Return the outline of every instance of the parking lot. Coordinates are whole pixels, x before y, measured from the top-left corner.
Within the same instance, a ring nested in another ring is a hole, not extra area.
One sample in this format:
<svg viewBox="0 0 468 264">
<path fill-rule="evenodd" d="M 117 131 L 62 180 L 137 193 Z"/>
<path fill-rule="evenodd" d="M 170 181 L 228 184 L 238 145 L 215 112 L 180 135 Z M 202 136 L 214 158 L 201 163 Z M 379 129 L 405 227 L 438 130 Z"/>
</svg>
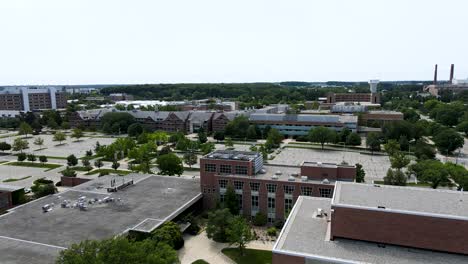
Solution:
<svg viewBox="0 0 468 264">
<path fill-rule="evenodd" d="M 390 167 L 390 162 L 388 156 L 374 155 L 361 154 L 357 152 L 349 152 L 325 150 L 306 149 L 294 148 L 284 148 L 281 153 L 277 154 L 273 160 L 269 160 L 269 163 L 275 164 L 298 165 L 305 161 L 315 161 L 335 163 L 340 163 L 344 160 L 349 164 L 353 164 L 360 163 L 363 167 L 366 173 L 366 181 L 371 183 L 371 180 L 381 180 L 385 176 L 387 171 Z"/>
<path fill-rule="evenodd" d="M 58 171 L 63 169 L 63 167 L 48 171 L 44 168 L 38 168 L 18 166 L 10 166 L 3 163 L 0 167 L 0 184 L 12 185 L 17 186 L 29 188 L 33 183 L 36 179 L 44 177 L 53 181 L 56 182 L 60 180 L 60 175 Z M 3 182 L 8 179 L 18 179 L 15 181 L 11 181 Z M 23 180 L 17 180 L 21 178 Z"/>
</svg>

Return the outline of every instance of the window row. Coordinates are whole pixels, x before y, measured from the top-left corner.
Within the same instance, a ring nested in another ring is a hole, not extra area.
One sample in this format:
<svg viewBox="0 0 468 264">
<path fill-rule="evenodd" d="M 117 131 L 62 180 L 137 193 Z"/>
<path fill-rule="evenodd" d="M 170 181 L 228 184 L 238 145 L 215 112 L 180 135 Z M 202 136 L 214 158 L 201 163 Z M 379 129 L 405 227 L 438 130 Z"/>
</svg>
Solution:
<svg viewBox="0 0 468 264">
<path fill-rule="evenodd" d="M 248 167 L 246 166 L 238 165 L 234 166 L 234 172 L 232 169 L 232 165 L 221 164 L 220 166 L 219 164 L 219 173 L 222 174 L 231 174 L 233 173 L 239 175 L 247 175 L 248 173 Z M 217 166 L 216 164 L 206 163 L 205 166 L 205 172 L 217 172 Z"/>
</svg>

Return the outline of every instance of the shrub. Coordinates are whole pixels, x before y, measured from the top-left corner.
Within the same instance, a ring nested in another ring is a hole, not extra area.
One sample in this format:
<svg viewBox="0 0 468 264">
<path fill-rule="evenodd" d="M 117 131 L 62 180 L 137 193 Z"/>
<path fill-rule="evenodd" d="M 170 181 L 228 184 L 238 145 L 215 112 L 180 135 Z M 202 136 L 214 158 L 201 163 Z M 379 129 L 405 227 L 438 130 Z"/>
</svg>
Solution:
<svg viewBox="0 0 468 264">
<path fill-rule="evenodd" d="M 264 213 L 258 212 L 255 216 L 253 220 L 253 224 L 256 226 L 263 226 L 267 224 L 267 217 Z"/>
<path fill-rule="evenodd" d="M 282 229 L 284 224 L 285 223 L 281 220 L 276 220 L 274 224 L 274 226 L 278 229 Z"/>
<path fill-rule="evenodd" d="M 277 234 L 277 228 L 275 227 L 271 227 L 267 229 L 267 235 L 272 236 L 276 236 Z"/>
<path fill-rule="evenodd" d="M 100 178 L 102 176 L 109 175 L 109 171 L 105 170 L 107 171 L 100 171 L 99 176 Z"/>
<path fill-rule="evenodd" d="M 17 156 L 17 160 L 21 162 L 22 161 L 26 160 L 27 156 L 26 153 L 19 153 Z"/>
</svg>

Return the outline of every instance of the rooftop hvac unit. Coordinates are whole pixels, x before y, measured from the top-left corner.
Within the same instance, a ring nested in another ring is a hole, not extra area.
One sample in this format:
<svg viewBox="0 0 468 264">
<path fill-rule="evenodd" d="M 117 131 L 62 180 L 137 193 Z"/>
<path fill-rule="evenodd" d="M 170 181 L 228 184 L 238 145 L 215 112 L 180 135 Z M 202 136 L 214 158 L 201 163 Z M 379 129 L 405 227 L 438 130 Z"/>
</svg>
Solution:
<svg viewBox="0 0 468 264">
<path fill-rule="evenodd" d="M 279 178 L 278 175 L 274 174 L 276 175 L 272 175 L 271 179 L 276 180 Z"/>
<path fill-rule="evenodd" d="M 330 183 L 328 179 L 323 179 L 321 183 L 324 184 L 329 184 Z"/>
<path fill-rule="evenodd" d="M 298 177 L 299 175 L 299 173 L 291 173 L 291 176 L 294 177 Z"/>
<path fill-rule="evenodd" d="M 302 182 L 306 182 L 308 179 L 308 177 L 306 176 L 301 176 L 301 180 Z"/>
<path fill-rule="evenodd" d="M 277 171 L 276 173 L 275 171 L 275 175 L 279 176 L 283 174 L 282 173 L 281 171 Z"/>
<path fill-rule="evenodd" d="M 290 177 L 289 175 L 288 181 L 295 181 L 295 177 L 291 175 Z"/>
<path fill-rule="evenodd" d="M 316 216 L 319 217 L 323 217 L 324 215 L 324 210 L 322 208 L 318 208 L 317 211 L 317 212 Z"/>
<path fill-rule="evenodd" d="M 266 172 L 266 170 L 262 168 L 262 169 L 259 170 L 260 175 L 261 174 L 265 174 Z"/>
<path fill-rule="evenodd" d="M 322 166 L 322 162 L 317 162 L 317 166 Z"/>
</svg>

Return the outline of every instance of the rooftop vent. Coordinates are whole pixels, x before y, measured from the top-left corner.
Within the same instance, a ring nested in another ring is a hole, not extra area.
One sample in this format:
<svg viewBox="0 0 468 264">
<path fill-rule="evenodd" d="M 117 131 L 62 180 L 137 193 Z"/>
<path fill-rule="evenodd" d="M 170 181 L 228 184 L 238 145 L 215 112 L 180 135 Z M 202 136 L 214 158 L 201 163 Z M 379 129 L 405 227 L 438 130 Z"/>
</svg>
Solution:
<svg viewBox="0 0 468 264">
<path fill-rule="evenodd" d="M 317 162 L 317 166 L 322 166 L 322 162 Z"/>
<path fill-rule="evenodd" d="M 266 170 L 262 168 L 262 169 L 259 170 L 260 175 L 261 174 L 265 174 L 266 172 Z"/>
<path fill-rule="evenodd" d="M 276 175 L 272 175 L 271 179 L 276 180 L 278 179 L 278 175 L 274 174 Z"/>
<path fill-rule="evenodd" d="M 276 174 L 274 175 L 278 176 L 282 175 L 282 172 L 280 171 L 278 171 L 274 173 Z"/>
<path fill-rule="evenodd" d="M 324 216 L 325 214 L 323 209 L 321 208 L 317 208 L 316 217 L 320 217 L 320 218 Z"/>
<path fill-rule="evenodd" d="M 291 176 L 296 177 L 300 176 L 299 175 L 299 173 L 291 173 Z"/>
<path fill-rule="evenodd" d="M 384 206 L 378 206 L 379 209 L 386 209 L 386 207 Z"/>
<path fill-rule="evenodd" d="M 289 175 L 288 181 L 295 181 L 295 177 L 291 175 L 290 177 Z"/>
<path fill-rule="evenodd" d="M 328 179 L 324 178 L 326 179 L 323 179 L 321 183 L 324 184 L 329 184 L 330 183 Z"/>
<path fill-rule="evenodd" d="M 301 180 L 302 182 L 306 182 L 308 179 L 308 177 L 306 176 L 301 176 Z"/>
</svg>

